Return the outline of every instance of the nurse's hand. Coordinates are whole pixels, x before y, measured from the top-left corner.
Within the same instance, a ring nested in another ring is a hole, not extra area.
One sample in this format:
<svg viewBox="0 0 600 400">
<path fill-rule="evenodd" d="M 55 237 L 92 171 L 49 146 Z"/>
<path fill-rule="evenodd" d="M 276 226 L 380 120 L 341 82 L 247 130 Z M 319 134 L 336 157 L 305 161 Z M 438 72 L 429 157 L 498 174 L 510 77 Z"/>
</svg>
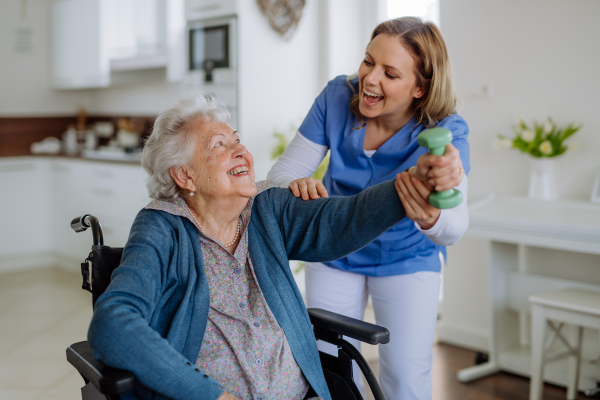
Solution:
<svg viewBox="0 0 600 400">
<path fill-rule="evenodd" d="M 431 190 L 424 185 L 419 179 L 412 177 L 406 172 L 402 172 L 396 176 L 395 186 L 398 194 L 405 209 L 407 217 L 411 220 L 418 223 L 422 229 L 427 230 L 433 227 L 440 216 L 441 210 L 435 208 L 429 204 L 428 200 Z"/>
<path fill-rule="evenodd" d="M 303 200 L 316 199 L 323 197 L 328 197 L 327 191 L 321 181 L 310 177 L 306 178 L 301 178 L 290 182 L 289 187 L 295 197 L 302 197 Z"/>
<path fill-rule="evenodd" d="M 428 185 L 430 189 L 434 189 L 437 191 L 444 191 L 458 186 L 462 179 L 464 173 L 459 151 L 451 144 L 447 144 L 444 156 L 439 156 L 428 153 L 419 157 L 416 167 L 409 170 L 410 174 Z"/>
</svg>

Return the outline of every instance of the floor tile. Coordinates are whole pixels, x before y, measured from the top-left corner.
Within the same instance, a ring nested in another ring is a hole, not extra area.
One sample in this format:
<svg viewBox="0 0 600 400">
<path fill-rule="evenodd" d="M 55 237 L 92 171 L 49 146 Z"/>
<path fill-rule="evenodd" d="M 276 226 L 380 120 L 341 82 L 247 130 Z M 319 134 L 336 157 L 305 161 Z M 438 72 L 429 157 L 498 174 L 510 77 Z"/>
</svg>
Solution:
<svg viewBox="0 0 600 400">
<path fill-rule="evenodd" d="M 22 356 L 12 354 L 0 360 L 0 387 L 4 387 L 10 385 L 44 387 L 53 386 L 60 382 L 62 378 L 73 368 L 67 361 L 65 355 L 55 355 L 39 357 Z"/>
<path fill-rule="evenodd" d="M 33 400 L 39 395 L 44 392 L 45 389 L 41 387 L 40 388 L 24 387 L 6 387 L 0 386 L 0 400 Z"/>
<path fill-rule="evenodd" d="M 58 386 L 60 387 L 53 388 L 45 392 L 40 396 L 34 400 L 81 400 L 81 389 L 73 387 L 66 387 Z"/>
<path fill-rule="evenodd" d="M 58 384 L 57 387 L 62 387 L 77 388 L 79 389 L 84 386 L 84 381 L 80 374 L 73 368 L 70 374 L 69 373 L 65 380 Z"/>
</svg>

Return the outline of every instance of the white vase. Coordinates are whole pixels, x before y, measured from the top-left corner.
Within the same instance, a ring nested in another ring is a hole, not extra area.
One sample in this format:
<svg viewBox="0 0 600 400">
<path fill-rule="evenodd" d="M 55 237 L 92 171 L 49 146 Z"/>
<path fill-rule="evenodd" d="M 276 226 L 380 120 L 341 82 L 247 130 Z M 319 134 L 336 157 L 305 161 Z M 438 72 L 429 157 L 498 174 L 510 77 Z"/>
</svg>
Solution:
<svg viewBox="0 0 600 400">
<path fill-rule="evenodd" d="M 555 171 L 555 160 L 552 158 L 531 158 L 531 174 L 528 194 L 528 198 L 532 199 L 548 201 L 557 199 L 557 189 Z"/>
</svg>

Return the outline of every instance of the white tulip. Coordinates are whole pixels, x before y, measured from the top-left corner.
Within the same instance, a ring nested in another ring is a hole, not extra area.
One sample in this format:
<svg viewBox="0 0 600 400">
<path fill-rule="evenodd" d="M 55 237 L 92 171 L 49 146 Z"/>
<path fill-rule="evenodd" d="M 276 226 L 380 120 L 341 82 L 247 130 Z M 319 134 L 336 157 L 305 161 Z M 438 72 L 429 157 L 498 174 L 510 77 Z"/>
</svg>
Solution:
<svg viewBox="0 0 600 400">
<path fill-rule="evenodd" d="M 534 132 L 531 130 L 524 130 L 522 134 L 522 139 L 526 142 L 530 142 L 534 140 L 535 138 L 535 132 Z"/>
<path fill-rule="evenodd" d="M 539 149 L 541 153 L 547 155 L 551 154 L 553 150 L 552 145 L 547 139 L 540 144 Z"/>
<path fill-rule="evenodd" d="M 550 133 L 551 132 L 553 128 L 553 124 L 549 122 L 546 122 L 544 125 L 544 132 L 546 135 Z"/>
</svg>

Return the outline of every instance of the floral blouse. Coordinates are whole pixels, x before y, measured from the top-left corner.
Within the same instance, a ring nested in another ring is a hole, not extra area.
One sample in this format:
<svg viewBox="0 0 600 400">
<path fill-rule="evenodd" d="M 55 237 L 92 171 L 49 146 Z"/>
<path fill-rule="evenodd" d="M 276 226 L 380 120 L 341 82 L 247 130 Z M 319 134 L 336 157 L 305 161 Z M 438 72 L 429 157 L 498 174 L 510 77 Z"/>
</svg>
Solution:
<svg viewBox="0 0 600 400">
<path fill-rule="evenodd" d="M 310 387 L 294 358 L 283 330 L 268 307 L 257 281 L 249 254 L 247 225 L 249 221 L 253 202 L 253 197 L 242 212 L 240 229 L 242 236 L 234 254 L 226 250 L 220 241 L 199 231 L 203 254 L 204 267 L 210 292 L 210 306 L 206 330 L 196 363 L 197 367 L 218 381 L 226 391 L 243 400 L 304 399 Z M 183 199 L 179 198 L 174 201 L 154 200 L 145 208 L 158 210 L 185 217 L 197 226 Z M 265 181 L 257 183 L 259 193 L 277 185 Z"/>
</svg>

